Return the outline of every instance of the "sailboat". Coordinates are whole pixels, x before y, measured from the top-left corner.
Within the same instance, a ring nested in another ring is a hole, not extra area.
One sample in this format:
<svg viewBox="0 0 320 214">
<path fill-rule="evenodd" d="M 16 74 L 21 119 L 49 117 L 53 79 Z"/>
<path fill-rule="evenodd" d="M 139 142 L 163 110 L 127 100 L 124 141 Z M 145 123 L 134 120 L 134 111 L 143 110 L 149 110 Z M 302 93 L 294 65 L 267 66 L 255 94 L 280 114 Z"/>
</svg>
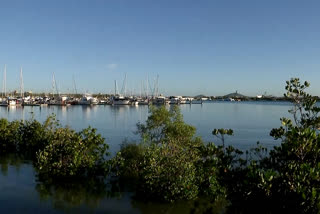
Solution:
<svg viewBox="0 0 320 214">
<path fill-rule="evenodd" d="M 98 104 L 98 102 L 97 98 L 92 97 L 92 95 L 87 93 L 85 93 L 79 101 L 78 104 L 81 105 L 94 105 Z"/>
<path fill-rule="evenodd" d="M 6 64 L 4 68 L 3 84 L 3 90 L 2 94 L 4 91 L 4 95 L 1 101 L 0 106 L 15 106 L 16 104 L 16 99 L 10 98 L 12 97 L 7 97 L 6 90 Z"/>
<path fill-rule="evenodd" d="M 130 100 L 124 96 L 120 94 L 117 94 L 117 82 L 115 79 L 115 93 L 112 99 L 112 105 L 128 105 L 130 102 Z M 126 74 L 125 77 L 123 84 L 122 89 L 121 91 L 125 93 L 126 87 Z"/>
<path fill-rule="evenodd" d="M 49 101 L 48 105 L 53 105 L 64 106 L 71 105 L 66 101 L 68 101 L 68 97 L 64 95 L 60 95 L 60 93 L 58 89 L 57 84 L 56 82 L 54 72 L 52 78 L 52 94 L 53 96 Z M 57 96 L 54 95 L 55 91 L 57 95 Z"/>
<path fill-rule="evenodd" d="M 3 82 L 2 92 L 2 96 L 0 104 L 0 106 L 8 106 L 8 102 L 6 96 L 6 64 L 4 67 Z"/>
</svg>

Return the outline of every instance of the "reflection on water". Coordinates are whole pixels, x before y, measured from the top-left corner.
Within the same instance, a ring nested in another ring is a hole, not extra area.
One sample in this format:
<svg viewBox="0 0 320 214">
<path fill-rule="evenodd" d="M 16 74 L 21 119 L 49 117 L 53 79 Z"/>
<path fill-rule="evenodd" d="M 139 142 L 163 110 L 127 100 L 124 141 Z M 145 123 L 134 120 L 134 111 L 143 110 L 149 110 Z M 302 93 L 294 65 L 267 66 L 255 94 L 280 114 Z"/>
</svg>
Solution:
<svg viewBox="0 0 320 214">
<path fill-rule="evenodd" d="M 169 203 L 164 203 L 144 202 L 135 200 L 132 193 L 124 191 L 119 186 L 117 182 L 113 183 L 101 178 L 91 178 L 83 180 L 69 180 L 65 179 L 61 181 L 48 178 L 38 178 L 30 162 L 24 162 L 16 156 L 10 155 L 11 156 L 0 157 L 0 201 L 1 213 L 23 213 L 27 214 L 40 213 L 141 213 L 146 214 L 153 213 L 157 214 L 166 213 L 170 214 L 201 213 L 205 211 L 212 211 L 209 213 L 223 213 L 226 205 L 225 201 L 217 201 L 213 203 L 203 199 L 185 202 L 181 201 L 173 204 Z"/>
<path fill-rule="evenodd" d="M 38 181 L 35 188 L 39 195 L 40 200 L 47 200 L 52 201 L 52 205 L 55 209 L 64 210 L 69 210 L 73 208 L 78 207 L 82 205 L 88 206 L 90 208 L 97 208 L 103 198 L 114 196 L 110 193 L 112 192 L 107 192 L 107 188 L 106 184 L 103 180 L 93 179 L 79 180 L 70 180 L 58 181 L 46 180 Z"/>
<path fill-rule="evenodd" d="M 20 168 L 21 164 L 23 164 L 23 160 L 18 157 L 19 156 L 13 155 L 2 155 L 0 158 L 0 166 L 1 174 L 5 176 L 7 176 L 9 168 L 9 166 L 14 167 L 17 171 L 18 172 Z"/>
</svg>

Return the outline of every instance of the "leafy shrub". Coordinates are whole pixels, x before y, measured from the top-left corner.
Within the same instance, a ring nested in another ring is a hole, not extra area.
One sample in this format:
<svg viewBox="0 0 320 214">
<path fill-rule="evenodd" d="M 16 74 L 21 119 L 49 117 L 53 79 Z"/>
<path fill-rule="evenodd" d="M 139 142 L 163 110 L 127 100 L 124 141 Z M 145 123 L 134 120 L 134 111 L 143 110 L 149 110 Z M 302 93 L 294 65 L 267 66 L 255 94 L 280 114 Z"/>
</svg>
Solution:
<svg viewBox="0 0 320 214">
<path fill-rule="evenodd" d="M 183 117 L 180 111 L 179 107 L 175 106 L 168 111 L 164 106 L 158 107 L 151 106 L 149 109 L 149 116 L 145 124 L 139 123 L 137 125 L 137 132 L 141 137 L 143 141 L 149 143 L 149 144 L 154 143 L 159 144 L 168 142 L 170 139 L 174 138 L 176 141 L 176 143 L 185 143 L 190 142 L 193 138 L 195 134 L 196 130 L 193 126 L 187 124 L 183 121 Z"/>
<path fill-rule="evenodd" d="M 153 145 L 148 148 L 145 154 L 143 167 L 141 172 L 142 180 L 141 189 L 144 194 L 152 198 L 168 201 L 172 201 L 182 199 L 193 199 L 197 197 L 199 190 L 197 184 L 197 169 L 195 163 L 200 157 L 192 151 L 184 151 L 184 148 L 180 147 L 173 141 L 172 141 L 162 145 Z"/>
<path fill-rule="evenodd" d="M 45 148 L 37 153 L 37 160 L 36 165 L 40 174 L 46 174 L 60 177 L 79 176 L 83 176 L 93 174 L 105 173 L 107 164 L 106 160 L 108 145 L 104 143 L 104 140 L 100 134 L 96 134 L 96 129 L 90 128 L 90 127 L 78 133 L 68 128 L 59 128 L 54 132 L 51 140 Z"/>
<path fill-rule="evenodd" d="M 127 180 L 137 182 L 140 177 L 140 172 L 142 165 L 144 161 L 144 157 L 147 147 L 141 144 L 122 144 L 120 150 L 113 159 L 112 161 L 113 165 L 112 169 L 114 173 L 118 176 L 121 176 L 121 178 Z"/>
<path fill-rule="evenodd" d="M 0 153 L 10 153 L 17 152 L 17 148 L 20 141 L 21 143 L 21 137 L 19 134 L 19 128 L 21 123 L 19 121 L 15 121 L 9 122 L 8 120 L 4 119 L 0 119 Z"/>
<path fill-rule="evenodd" d="M 301 212 L 318 212 L 320 204 L 320 152 L 320 136 L 318 130 L 320 126 L 320 119 L 319 115 L 320 109 L 316 104 L 317 99 L 304 91 L 311 85 L 307 82 L 301 84 L 299 78 L 294 78 L 287 82 L 286 88 L 287 92 L 285 96 L 291 99 L 293 103 L 293 108 L 288 111 L 293 115 L 293 120 L 286 118 L 281 118 L 282 127 L 272 130 L 270 134 L 276 139 L 282 139 L 281 145 L 274 148 L 270 153 L 268 160 L 270 170 L 274 170 L 275 177 L 268 184 L 275 186 L 279 193 L 273 195 L 283 198 L 295 198 L 294 203 L 298 205 Z M 288 206 L 292 204 L 291 202 Z"/>
<path fill-rule="evenodd" d="M 151 107 L 149 116 L 145 124 L 139 123 L 137 133 L 141 135 L 142 140 L 141 144 L 135 145 L 124 145 L 113 160 L 113 167 L 120 178 L 127 177 L 135 178 L 138 182 L 136 190 L 137 194 L 144 198 L 167 201 L 172 201 L 186 199 L 193 199 L 203 195 L 214 197 L 224 191 L 217 179 L 217 170 L 215 164 L 208 165 L 208 159 L 204 158 L 201 153 L 204 145 L 201 139 L 194 136 L 195 132 L 195 128 L 185 123 L 178 107 L 176 106 L 169 110 L 164 107 Z"/>
<path fill-rule="evenodd" d="M 287 82 L 285 97 L 293 102 L 293 107 L 289 111 L 292 115 L 292 119 L 288 118 L 281 118 L 282 127 L 271 130 L 270 135 L 277 139 L 281 139 L 281 144 L 270 151 L 269 156 L 261 159 L 249 162 L 248 166 L 240 170 L 241 174 L 239 177 L 244 180 L 237 182 L 238 191 L 235 189 L 229 193 L 229 197 L 233 206 L 238 206 L 242 209 L 250 210 L 253 204 L 267 207 L 265 213 L 284 211 L 294 213 L 319 213 L 320 201 L 320 134 L 319 136 L 320 119 L 319 115 L 320 109 L 316 104 L 316 98 L 306 93 L 304 90 L 310 86 L 308 82 L 301 84 L 299 79 L 294 78 Z"/>
</svg>

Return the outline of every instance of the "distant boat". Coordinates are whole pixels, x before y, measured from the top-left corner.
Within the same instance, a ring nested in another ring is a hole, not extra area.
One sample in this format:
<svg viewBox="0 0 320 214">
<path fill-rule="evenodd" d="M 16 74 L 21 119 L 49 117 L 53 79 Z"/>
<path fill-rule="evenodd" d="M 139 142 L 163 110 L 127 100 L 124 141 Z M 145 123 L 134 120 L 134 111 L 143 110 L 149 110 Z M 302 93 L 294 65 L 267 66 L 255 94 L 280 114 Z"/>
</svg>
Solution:
<svg viewBox="0 0 320 214">
<path fill-rule="evenodd" d="M 8 105 L 11 106 L 16 106 L 17 104 L 17 100 L 15 99 L 8 99 Z"/>
<path fill-rule="evenodd" d="M 156 97 L 152 100 L 152 104 L 157 105 L 163 105 L 167 103 L 166 101 L 166 97 L 165 97 L 162 95 Z"/>
<path fill-rule="evenodd" d="M 132 100 L 131 103 L 131 105 L 139 105 L 139 102 L 136 100 Z"/>
<path fill-rule="evenodd" d="M 185 104 L 192 104 L 193 98 L 189 98 L 191 97 L 187 98 L 183 98 L 185 99 Z"/>
<path fill-rule="evenodd" d="M 118 94 L 117 89 L 117 82 L 115 79 L 115 90 L 114 95 L 111 100 L 111 104 L 114 105 L 129 105 L 130 103 L 130 99 L 120 94 Z M 124 92 L 125 95 L 126 87 L 126 74 L 125 77 L 122 88 L 122 93 Z"/>
<path fill-rule="evenodd" d="M 57 97 L 51 100 L 50 100 L 48 104 L 51 105 L 66 106 L 71 104 L 67 102 L 68 98 L 68 97 L 63 95 L 58 97 Z"/>
<path fill-rule="evenodd" d="M 0 106 L 8 106 L 8 101 L 7 100 L 2 98 L 0 102 Z"/>
<path fill-rule="evenodd" d="M 148 99 L 144 99 L 146 100 L 138 100 L 138 105 L 148 105 L 149 104 Z"/>
<path fill-rule="evenodd" d="M 230 97 L 231 98 L 227 98 L 226 101 L 235 101 L 235 99 L 234 99 Z"/>
<path fill-rule="evenodd" d="M 114 96 L 112 99 L 112 104 L 115 105 L 128 105 L 130 102 L 131 101 L 127 98 L 121 95 L 116 95 L 118 96 Z"/>
<path fill-rule="evenodd" d="M 180 96 L 170 96 L 169 99 L 169 104 L 180 104 L 181 100 L 180 101 Z"/>
<path fill-rule="evenodd" d="M 99 101 L 90 94 L 84 94 L 82 98 L 79 100 L 78 104 L 81 105 L 94 105 L 99 103 Z"/>
<path fill-rule="evenodd" d="M 6 64 L 4 67 L 3 85 L 2 92 L 2 97 L 0 102 L 0 106 L 8 106 L 8 100 L 6 96 L 7 96 L 6 91 Z"/>
</svg>

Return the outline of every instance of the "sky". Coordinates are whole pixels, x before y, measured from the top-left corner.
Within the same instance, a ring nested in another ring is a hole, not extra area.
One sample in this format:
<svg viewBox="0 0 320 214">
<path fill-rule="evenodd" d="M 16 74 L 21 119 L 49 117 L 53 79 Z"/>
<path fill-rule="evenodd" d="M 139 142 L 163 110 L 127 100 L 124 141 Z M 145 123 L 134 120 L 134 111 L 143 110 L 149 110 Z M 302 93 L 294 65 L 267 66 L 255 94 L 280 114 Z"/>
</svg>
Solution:
<svg viewBox="0 0 320 214">
<path fill-rule="evenodd" d="M 2 78 L 5 63 L 7 67 L 7 90 L 19 89 L 20 66 L 23 70 L 24 88 L 35 92 L 52 90 L 52 75 L 54 74 L 60 92 L 73 92 L 73 76 L 75 80 L 78 92 L 109 93 L 114 92 L 114 81 L 117 80 L 119 90 L 127 74 L 127 92 L 139 93 L 149 78 L 149 88 L 152 88 L 158 75 L 159 91 L 166 95 L 223 95 L 236 91 L 243 94 L 252 96 L 265 93 L 280 96 L 284 93 L 285 81 L 293 77 L 311 82 L 310 93 L 320 96 L 320 1 L 316 0 L 197 0 L 27 0 L 0 0 L 0 69 Z"/>
</svg>

